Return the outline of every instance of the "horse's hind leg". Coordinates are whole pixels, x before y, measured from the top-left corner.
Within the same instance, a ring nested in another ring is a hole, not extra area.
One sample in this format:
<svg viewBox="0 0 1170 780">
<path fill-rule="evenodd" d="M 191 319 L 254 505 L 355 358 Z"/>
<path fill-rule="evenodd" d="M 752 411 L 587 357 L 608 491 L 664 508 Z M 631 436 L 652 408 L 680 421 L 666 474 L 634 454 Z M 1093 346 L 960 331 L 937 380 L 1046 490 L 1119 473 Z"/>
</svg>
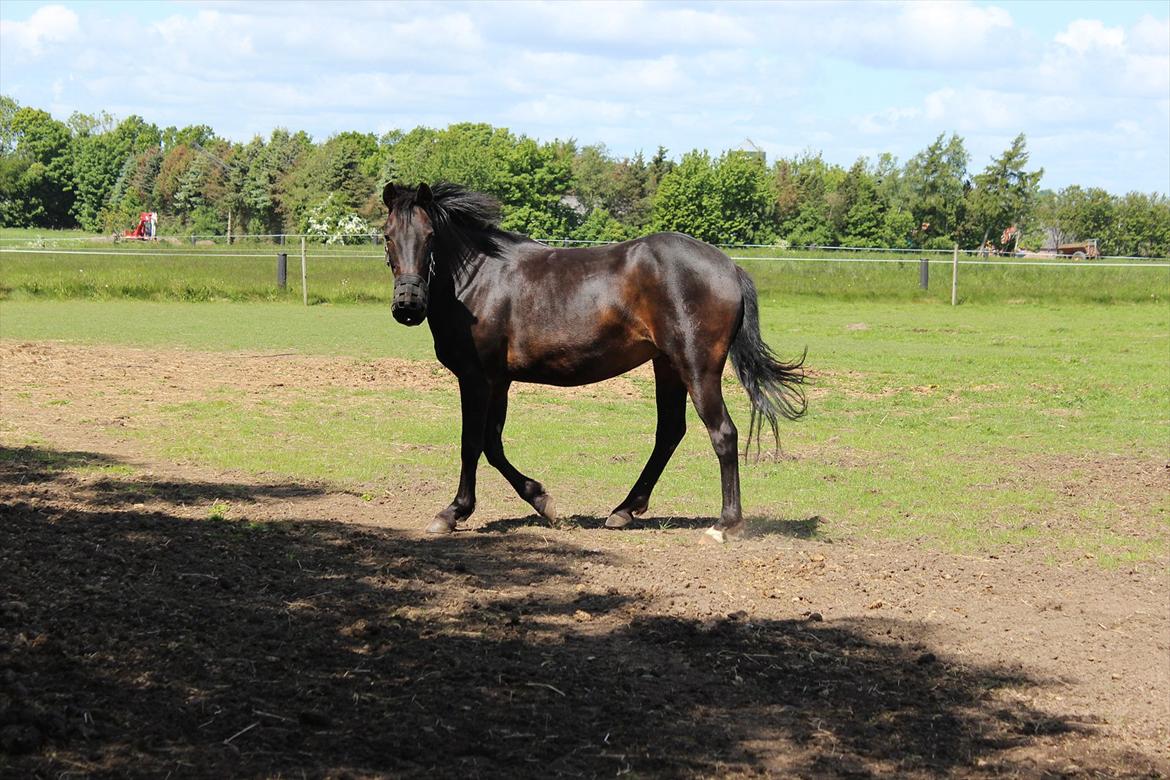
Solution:
<svg viewBox="0 0 1170 780">
<path fill-rule="evenodd" d="M 744 527 L 740 498 L 737 431 L 723 400 L 721 382 L 721 371 L 709 370 L 702 373 L 692 384 L 690 389 L 695 407 L 707 429 L 720 465 L 722 496 L 721 520 L 706 533 L 719 541 L 723 541 L 725 534 L 738 534 Z"/>
<path fill-rule="evenodd" d="M 686 425 L 685 420 L 686 388 L 679 375 L 667 358 L 660 356 L 653 361 L 656 386 L 657 423 L 654 448 L 640 475 L 626 498 L 611 514 L 605 523 L 608 528 L 621 528 L 630 523 L 635 515 L 640 515 L 648 509 L 650 496 L 666 465 L 685 433 Z"/>
<path fill-rule="evenodd" d="M 551 497 L 540 483 L 522 474 L 509 462 L 504 453 L 502 439 L 502 432 L 506 421 L 508 384 L 505 383 L 493 389 L 489 404 L 487 425 L 485 433 L 484 452 L 489 463 L 499 471 L 523 499 L 532 505 L 541 516 L 551 522 L 556 520 L 554 503 Z"/>
</svg>

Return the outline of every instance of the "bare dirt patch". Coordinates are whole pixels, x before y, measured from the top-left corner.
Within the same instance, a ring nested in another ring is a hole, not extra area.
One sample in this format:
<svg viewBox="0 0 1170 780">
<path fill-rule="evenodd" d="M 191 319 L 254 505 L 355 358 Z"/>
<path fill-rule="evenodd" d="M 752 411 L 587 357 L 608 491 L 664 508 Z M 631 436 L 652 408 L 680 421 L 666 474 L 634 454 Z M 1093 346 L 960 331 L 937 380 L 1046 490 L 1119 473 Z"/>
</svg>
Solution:
<svg viewBox="0 0 1170 780">
<path fill-rule="evenodd" d="M 0 362 L 4 365 L 6 387 L 16 390 L 52 390 L 65 399 L 92 395 L 92 388 L 152 389 L 150 400 L 173 400 L 205 395 L 210 389 L 227 388 L 246 393 L 273 392 L 287 387 L 310 388 L 449 390 L 455 386 L 453 376 L 437 363 L 390 358 L 367 360 L 286 353 L 203 352 L 190 350 L 162 350 L 109 345 L 80 345 L 52 342 L 22 342 L 0 341 Z M 639 378 L 652 383 L 653 377 L 648 365 L 628 374 L 602 383 L 580 387 L 557 387 L 516 384 L 515 393 L 549 393 L 567 398 L 582 397 L 613 398 L 642 396 L 632 379 Z"/>
<path fill-rule="evenodd" d="M 177 394 L 206 392 L 206 370 L 238 387 L 431 380 L 428 366 L 367 367 L 340 359 L 233 356 L 3 344 L 4 438 L 35 431 L 40 444 L 0 446 L 0 766 L 18 776 L 414 776 L 441 777 L 664 776 L 1162 776 L 1170 773 L 1169 648 L 1167 560 L 1105 571 L 1091 561 L 1053 565 L 1038 551 L 978 557 L 947 554 L 926 545 L 865 540 L 825 543 L 814 536 L 820 520 L 755 520 L 750 537 L 722 548 L 700 542 L 701 517 L 610 533 L 592 516 L 553 529 L 509 502 L 481 508 L 466 530 L 441 540 L 421 536 L 419 497 L 402 490 L 373 501 L 325 485 L 284 483 L 157 460 L 87 420 Z"/>
</svg>

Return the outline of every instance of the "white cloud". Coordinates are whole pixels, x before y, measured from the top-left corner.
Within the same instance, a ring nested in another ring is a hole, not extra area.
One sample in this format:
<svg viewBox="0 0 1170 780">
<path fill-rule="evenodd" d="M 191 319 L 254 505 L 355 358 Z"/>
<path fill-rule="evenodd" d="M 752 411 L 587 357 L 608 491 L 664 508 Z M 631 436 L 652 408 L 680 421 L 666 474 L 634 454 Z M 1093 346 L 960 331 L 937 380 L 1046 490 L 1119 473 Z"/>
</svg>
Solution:
<svg viewBox="0 0 1170 780">
<path fill-rule="evenodd" d="M 1019 6 L 959 0 L 899 2 L 564 2 L 292 3 L 195 0 L 187 3 L 85 4 L 43 7 L 23 21 L 0 21 L 3 91 L 25 104 L 51 108 L 64 118 L 72 111 L 136 113 L 159 125 L 204 123 L 239 141 L 281 125 L 322 138 L 342 130 L 380 130 L 465 121 L 488 121 L 537 138 L 575 137 L 582 143 L 606 142 L 617 155 L 666 145 L 675 155 L 696 146 L 717 153 L 750 137 L 774 155 L 812 148 L 846 165 L 862 150 L 890 151 L 905 160 L 942 132 L 956 132 L 996 154 L 1021 130 L 1053 159 L 1077 153 L 1077 143 L 1092 142 L 1123 159 L 1136 158 L 1147 144 L 1146 166 L 1114 173 L 1117 180 L 1151 181 L 1164 190 L 1167 164 L 1159 148 L 1170 145 L 1170 20 L 1162 11 L 1096 14 L 1091 3 L 1049 5 L 1052 30 L 1044 33 Z M 12 17 L 15 5 L 5 4 L 0 15 Z"/>
<path fill-rule="evenodd" d="M 49 5 L 38 9 L 25 21 L 0 20 L 0 46 L 6 48 L 10 46 L 30 57 L 36 57 L 42 54 L 48 44 L 66 43 L 77 38 L 80 28 L 78 16 L 72 11 L 60 5 Z"/>
<path fill-rule="evenodd" d="M 524 3 L 516 7 L 555 42 L 559 39 L 572 41 L 574 45 L 591 44 L 632 44 L 638 46 L 697 46 L 702 49 L 747 45 L 756 43 L 756 35 L 750 22 L 716 6 L 709 12 L 657 2 L 627 2 L 570 2 Z M 500 9 L 508 9 L 509 3 L 495 5 Z"/>
<path fill-rule="evenodd" d="M 1103 50 L 1117 52 L 1122 51 L 1125 41 L 1125 31 L 1121 28 L 1107 27 L 1102 21 L 1081 19 L 1071 22 L 1065 30 L 1055 36 L 1056 42 L 1071 49 L 1080 55 Z"/>
<path fill-rule="evenodd" d="M 1052 44 L 1043 51 L 1035 68 L 1025 73 L 1018 83 L 1034 92 L 1078 96 L 1089 106 L 1099 100 L 1127 96 L 1137 99 L 1163 98 L 1170 93 L 1170 19 L 1158 22 L 1147 16 L 1129 29 L 1107 26 L 1098 20 L 1076 19 L 1054 37 Z"/>
<path fill-rule="evenodd" d="M 969 2 L 875 3 L 814 5 L 804 9 L 818 17 L 803 39 L 795 42 L 806 47 L 822 47 L 832 56 L 882 68 L 906 68 L 917 69 L 939 67 L 954 71 L 984 67 L 985 58 L 977 55 L 993 56 L 1002 61 L 1016 59 L 1015 47 L 1004 45 L 1008 41 L 1018 42 L 1019 35 L 1009 12 L 996 6 L 979 6 Z"/>
<path fill-rule="evenodd" d="M 923 110 L 916 108 L 902 108 L 892 107 L 879 112 L 869 113 L 855 122 L 860 132 L 869 135 L 884 134 L 907 122 L 917 120 L 923 116 Z"/>
<path fill-rule="evenodd" d="M 1149 54 L 1165 56 L 1170 54 L 1170 17 L 1158 20 L 1146 14 L 1130 29 L 1129 38 L 1131 50 L 1136 54 Z"/>
</svg>

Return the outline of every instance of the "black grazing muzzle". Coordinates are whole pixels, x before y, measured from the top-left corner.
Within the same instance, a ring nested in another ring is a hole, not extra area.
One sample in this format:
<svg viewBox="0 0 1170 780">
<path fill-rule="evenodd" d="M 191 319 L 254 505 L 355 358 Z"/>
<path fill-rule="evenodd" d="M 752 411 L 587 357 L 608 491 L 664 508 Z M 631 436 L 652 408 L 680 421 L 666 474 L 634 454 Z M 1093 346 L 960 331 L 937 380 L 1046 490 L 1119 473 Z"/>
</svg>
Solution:
<svg viewBox="0 0 1170 780">
<path fill-rule="evenodd" d="M 411 326 L 420 324 L 426 316 L 428 300 L 428 280 L 417 274 L 401 274 L 395 278 L 392 305 L 392 316 L 400 323 Z"/>
<path fill-rule="evenodd" d="M 427 272 L 425 278 L 421 274 L 403 273 L 395 275 L 392 302 L 392 315 L 399 322 L 408 326 L 419 325 L 426 318 L 429 295 L 429 286 L 434 276 L 435 268 L 435 260 L 433 250 L 427 249 Z M 388 254 L 387 265 L 391 265 Z"/>
</svg>

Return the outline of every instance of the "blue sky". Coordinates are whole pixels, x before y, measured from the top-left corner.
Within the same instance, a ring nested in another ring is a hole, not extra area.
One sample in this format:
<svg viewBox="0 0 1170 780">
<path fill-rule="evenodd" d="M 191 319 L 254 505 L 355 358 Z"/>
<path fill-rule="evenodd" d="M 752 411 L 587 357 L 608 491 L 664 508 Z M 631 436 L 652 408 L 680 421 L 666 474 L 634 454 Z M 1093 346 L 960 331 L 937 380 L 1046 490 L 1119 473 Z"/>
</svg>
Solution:
<svg viewBox="0 0 1170 780">
<path fill-rule="evenodd" d="M 1045 168 L 1043 187 L 1100 186 L 1112 191 L 1170 191 L 1170 2 L 788 2 L 326 3 L 206 1 L 48 3 L 0 0 L 0 92 L 64 118 L 74 111 L 140 115 L 159 126 L 204 124 L 237 141 L 283 126 L 322 139 L 343 129 L 375 132 L 464 121 L 490 122 L 540 139 L 575 138 L 580 144 L 603 143 L 617 156 L 665 145 L 675 157 L 695 147 L 720 152 L 751 139 L 772 157 L 812 150 L 841 165 L 889 151 L 903 162 L 943 133 L 959 133 L 971 154 L 971 169 L 978 172 L 1020 132 L 1027 134 L 1033 165 Z"/>
</svg>

